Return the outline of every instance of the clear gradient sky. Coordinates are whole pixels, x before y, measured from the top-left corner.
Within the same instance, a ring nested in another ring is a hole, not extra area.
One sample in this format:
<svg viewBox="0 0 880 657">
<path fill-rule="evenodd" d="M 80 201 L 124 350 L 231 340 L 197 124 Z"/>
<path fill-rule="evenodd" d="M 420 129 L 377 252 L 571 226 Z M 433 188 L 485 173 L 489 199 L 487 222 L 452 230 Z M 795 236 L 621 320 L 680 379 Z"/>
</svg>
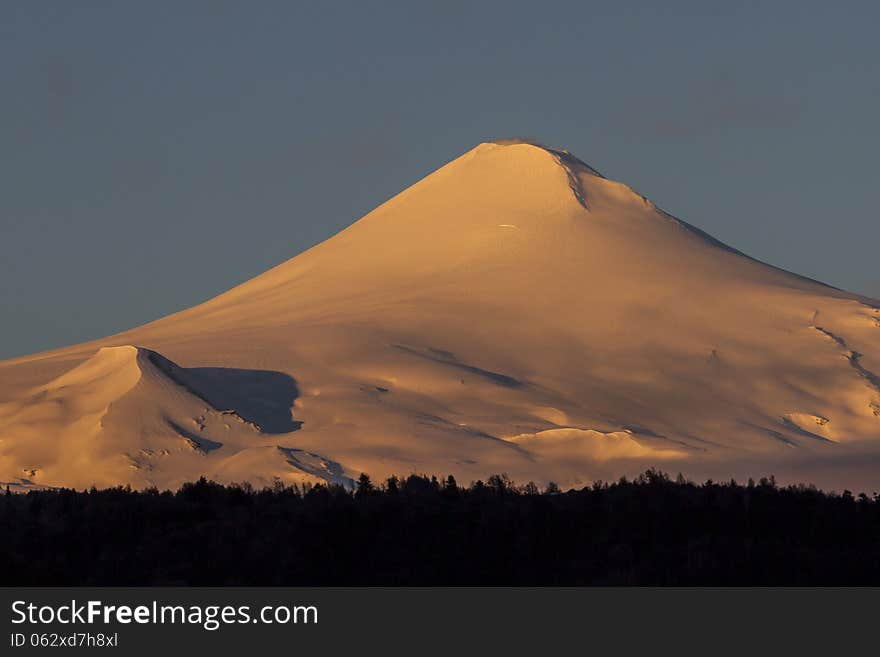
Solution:
<svg viewBox="0 0 880 657">
<path fill-rule="evenodd" d="M 869 296 L 880 297 L 880 213 L 878 199 L 880 92 L 880 4 L 872 2 L 475 2 L 436 0 L 432 2 L 5 2 L 0 11 L 0 359 L 107 335 L 201 302 L 330 236 L 397 192 L 483 140 L 522 135 L 571 151 L 609 177 L 624 181 L 668 211 L 759 259 Z"/>
</svg>

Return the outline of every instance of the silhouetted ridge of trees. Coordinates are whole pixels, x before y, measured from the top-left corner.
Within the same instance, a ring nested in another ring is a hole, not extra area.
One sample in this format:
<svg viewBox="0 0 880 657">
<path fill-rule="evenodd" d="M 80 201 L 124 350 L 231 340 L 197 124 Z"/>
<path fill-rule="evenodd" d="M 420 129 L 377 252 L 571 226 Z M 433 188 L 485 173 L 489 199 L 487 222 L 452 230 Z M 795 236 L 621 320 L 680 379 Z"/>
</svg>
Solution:
<svg viewBox="0 0 880 657">
<path fill-rule="evenodd" d="M 225 486 L 202 479 L 172 492 L 120 488 L 82 492 L 63 490 L 0 496 L 0 578 L 2 585 L 770 585 L 880 585 L 880 495 L 827 494 L 807 486 L 778 487 L 772 479 L 744 485 L 708 481 L 699 485 L 652 470 L 635 479 L 562 492 L 552 484 L 542 491 L 533 483 L 518 487 L 503 474 L 463 487 L 452 477 L 392 477 L 379 486 L 362 474 L 353 492 L 337 486 L 285 487 L 257 490 L 248 485 Z"/>
</svg>

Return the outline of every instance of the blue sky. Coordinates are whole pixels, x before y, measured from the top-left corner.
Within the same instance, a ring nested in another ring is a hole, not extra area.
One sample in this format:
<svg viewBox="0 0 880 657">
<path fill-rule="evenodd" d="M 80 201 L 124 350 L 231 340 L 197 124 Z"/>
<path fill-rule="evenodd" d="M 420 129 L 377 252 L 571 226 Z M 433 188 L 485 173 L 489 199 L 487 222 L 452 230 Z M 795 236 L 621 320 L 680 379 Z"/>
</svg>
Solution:
<svg viewBox="0 0 880 657">
<path fill-rule="evenodd" d="M 880 297 L 880 220 L 876 203 L 880 104 L 880 6 L 874 3 L 437 2 L 422 3 L 158 2 L 4 3 L 0 10 L 0 359 L 114 333 L 203 301 L 328 237 L 445 162 L 487 139 L 521 135 L 569 150 L 610 177 L 624 181 L 668 211 L 759 259 L 864 294 Z"/>
</svg>

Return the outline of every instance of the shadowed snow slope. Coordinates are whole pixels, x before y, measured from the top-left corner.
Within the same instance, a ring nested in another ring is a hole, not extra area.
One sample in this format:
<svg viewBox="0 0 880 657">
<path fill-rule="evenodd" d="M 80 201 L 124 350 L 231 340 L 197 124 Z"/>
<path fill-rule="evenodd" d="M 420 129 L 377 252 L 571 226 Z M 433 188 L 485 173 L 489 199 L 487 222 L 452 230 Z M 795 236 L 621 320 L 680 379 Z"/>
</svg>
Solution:
<svg viewBox="0 0 880 657">
<path fill-rule="evenodd" d="M 526 143 L 484 143 L 407 189 L 328 241 L 199 306 L 107 339 L 0 363 L 0 480 L 36 485 L 170 485 L 205 474 L 226 480 L 321 479 L 344 482 L 358 474 L 452 473 L 466 481 L 501 471 L 516 479 L 572 485 L 628 474 L 652 465 L 699 478 L 775 474 L 782 479 L 806 479 L 827 487 L 880 488 L 880 312 L 878 303 L 757 262 L 665 213 L 623 184 L 608 180 L 569 154 Z"/>
</svg>

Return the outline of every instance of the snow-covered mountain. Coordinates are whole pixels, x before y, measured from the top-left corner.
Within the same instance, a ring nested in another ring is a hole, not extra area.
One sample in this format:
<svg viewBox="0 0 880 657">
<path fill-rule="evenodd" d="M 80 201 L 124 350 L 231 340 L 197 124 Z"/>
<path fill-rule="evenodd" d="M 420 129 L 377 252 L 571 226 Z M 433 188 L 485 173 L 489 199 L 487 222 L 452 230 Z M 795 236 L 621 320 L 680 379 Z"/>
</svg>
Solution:
<svg viewBox="0 0 880 657">
<path fill-rule="evenodd" d="M 172 487 L 203 474 L 222 481 L 348 481 L 358 475 L 454 474 L 463 482 L 504 471 L 516 480 L 579 485 L 655 467 L 696 477 L 762 476 L 868 490 L 880 490 L 880 304 L 755 261 L 666 213 L 625 185 L 606 179 L 570 154 L 527 143 L 483 143 L 401 193 L 331 239 L 201 305 L 106 339 L 0 363 L 0 481 L 21 485 L 112 485 Z"/>
</svg>

